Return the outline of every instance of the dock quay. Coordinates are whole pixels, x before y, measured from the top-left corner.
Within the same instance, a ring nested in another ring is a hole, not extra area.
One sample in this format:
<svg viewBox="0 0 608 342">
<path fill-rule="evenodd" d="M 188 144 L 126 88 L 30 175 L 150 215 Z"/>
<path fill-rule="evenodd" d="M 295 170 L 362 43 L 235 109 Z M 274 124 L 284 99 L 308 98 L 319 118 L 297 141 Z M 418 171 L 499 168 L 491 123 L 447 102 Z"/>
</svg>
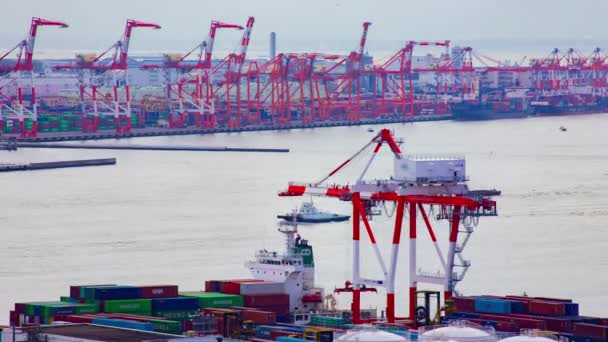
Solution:
<svg viewBox="0 0 608 342">
<path fill-rule="evenodd" d="M 0 164 L 0 172 L 29 171 L 35 170 L 54 169 L 60 168 L 83 167 L 95 166 L 116 165 L 116 158 L 105 158 L 103 159 L 96 159 L 76 160 L 62 161 L 46 162 L 28 163 L 16 164 L 4 163 Z"/>
</svg>

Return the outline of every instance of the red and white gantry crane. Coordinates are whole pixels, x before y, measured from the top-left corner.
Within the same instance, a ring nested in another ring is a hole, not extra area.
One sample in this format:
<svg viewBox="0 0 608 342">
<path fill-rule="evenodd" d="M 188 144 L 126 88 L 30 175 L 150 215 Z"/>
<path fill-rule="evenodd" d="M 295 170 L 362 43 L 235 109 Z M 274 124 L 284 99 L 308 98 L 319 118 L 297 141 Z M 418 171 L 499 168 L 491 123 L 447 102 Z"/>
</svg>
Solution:
<svg viewBox="0 0 608 342">
<path fill-rule="evenodd" d="M 68 28 L 67 24 L 62 22 L 33 17 L 31 23 L 27 38 L 21 41 L 14 47 L 0 57 L 0 62 L 7 59 L 12 53 L 17 52 L 16 63 L 12 66 L 8 64 L 0 66 L 0 135 L 4 118 L 11 120 L 16 119 L 20 127 L 21 137 L 35 137 L 37 134 L 37 101 L 34 80 L 34 66 L 33 61 L 35 42 L 39 26 L 56 26 L 62 28 Z M 30 81 L 31 99 L 28 106 L 24 100 L 24 80 Z M 6 88 L 14 83 L 16 90 L 16 96 L 12 96 L 6 93 Z M 26 118 L 32 120 L 32 125 L 31 129 L 26 129 L 24 122 Z"/>
<path fill-rule="evenodd" d="M 320 181 L 313 183 L 290 183 L 285 191 L 280 192 L 278 196 L 299 196 L 308 195 L 335 198 L 352 203 L 352 221 L 353 265 L 351 283 L 353 323 L 363 323 L 360 314 L 361 305 L 360 296 L 363 289 L 382 287 L 386 289 L 387 297 L 386 311 L 388 323 L 394 323 L 397 318 L 395 311 L 395 283 L 397 279 L 397 266 L 402 234 L 409 237 L 409 318 L 415 322 L 418 283 L 428 283 L 443 286 L 445 299 L 451 298 L 456 284 L 462 277 L 470 265 L 461 254 L 468 237 L 458 243 L 459 226 L 464 225 L 469 235 L 480 216 L 497 216 L 496 203 L 487 197 L 497 191 L 470 191 L 465 173 L 464 158 L 421 158 L 403 154 L 401 148 L 388 129 L 382 129 L 372 140 L 350 158 L 343 162 Z M 376 239 L 370 221 L 376 207 L 383 207 L 387 202 L 396 205 L 396 211 L 390 255 L 387 263 Z M 439 273 L 424 273 L 419 271 L 416 252 L 418 232 L 417 223 L 421 217 L 434 244 L 442 269 Z M 380 279 L 365 278 L 362 274 L 360 249 L 362 236 L 361 231 L 362 221 L 384 277 Z M 389 147 L 394 157 L 394 174 L 384 179 L 364 180 L 380 149 L 384 144 Z M 367 152 L 372 154 L 353 185 L 324 185 L 330 178 Z M 449 241 L 447 254 L 443 252 L 431 224 L 429 213 L 438 213 L 431 217 L 449 222 Z M 404 223 L 409 225 L 409 232 L 402 232 Z M 458 267 L 462 268 L 462 273 L 455 272 Z"/>
<path fill-rule="evenodd" d="M 130 87 L 128 73 L 128 55 L 133 28 L 144 28 L 161 29 L 160 25 L 128 19 L 125 28 L 122 38 L 99 55 L 77 55 L 75 61 L 70 65 L 56 66 L 57 70 L 75 70 L 78 74 L 80 98 L 83 114 L 83 131 L 95 132 L 98 128 L 100 116 L 110 116 L 114 118 L 114 122 L 117 133 L 125 133 L 131 130 L 131 116 L 132 112 Z M 107 62 L 102 59 L 112 51 L 111 61 Z M 111 93 L 102 93 L 101 88 L 111 88 Z M 124 96 L 119 92 L 124 89 Z"/>
</svg>

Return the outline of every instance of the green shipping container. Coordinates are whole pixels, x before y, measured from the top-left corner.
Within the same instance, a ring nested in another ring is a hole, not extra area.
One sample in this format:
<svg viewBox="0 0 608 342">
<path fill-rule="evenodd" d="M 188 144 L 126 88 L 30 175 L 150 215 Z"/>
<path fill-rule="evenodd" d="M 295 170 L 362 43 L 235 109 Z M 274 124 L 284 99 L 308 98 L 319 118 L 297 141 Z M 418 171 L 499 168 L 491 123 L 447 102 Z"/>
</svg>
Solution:
<svg viewBox="0 0 608 342">
<path fill-rule="evenodd" d="M 61 302 L 72 303 L 78 303 L 78 300 L 74 298 L 72 298 L 68 296 L 61 296 L 60 299 Z"/>
<path fill-rule="evenodd" d="M 135 299 L 131 300 L 109 300 L 104 302 L 104 313 L 126 313 L 144 315 L 150 316 L 151 312 L 151 300 L 147 299 Z"/>
<path fill-rule="evenodd" d="M 177 321 L 163 320 L 150 320 L 149 322 L 153 324 L 155 332 L 159 332 L 163 333 L 172 334 L 178 335 L 182 333 L 182 323 Z"/>
<path fill-rule="evenodd" d="M 80 304 L 76 305 L 76 313 L 79 314 L 94 314 L 99 312 L 99 305 L 97 304 Z"/>
<path fill-rule="evenodd" d="M 162 318 L 166 320 L 183 321 L 189 320 L 191 316 L 197 313 L 197 311 L 189 310 L 187 311 L 156 311 L 152 313 L 152 316 L 158 317 Z"/>
<path fill-rule="evenodd" d="M 235 306 L 243 306 L 244 304 L 242 296 L 237 295 L 227 294 L 208 292 L 183 292 L 178 294 L 181 296 L 188 297 L 193 297 L 198 298 L 200 307 L 203 308 L 219 308 Z"/>
</svg>

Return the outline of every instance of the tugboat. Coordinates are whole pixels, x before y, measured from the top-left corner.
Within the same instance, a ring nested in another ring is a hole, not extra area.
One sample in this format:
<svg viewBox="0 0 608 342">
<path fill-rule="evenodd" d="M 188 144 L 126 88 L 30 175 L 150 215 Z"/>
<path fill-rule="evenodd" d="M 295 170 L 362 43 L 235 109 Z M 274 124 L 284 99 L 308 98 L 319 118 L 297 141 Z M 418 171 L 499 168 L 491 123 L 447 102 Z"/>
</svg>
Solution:
<svg viewBox="0 0 608 342">
<path fill-rule="evenodd" d="M 288 213 L 283 215 L 278 215 L 277 218 L 292 222 L 305 223 L 315 223 L 338 222 L 350 220 L 350 216 L 338 214 L 319 211 L 314 205 L 312 201 L 310 202 L 304 202 L 301 207 L 292 211 L 292 213 Z"/>
<path fill-rule="evenodd" d="M 560 126 L 559 130 L 563 132 L 566 132 L 567 130 L 567 128 L 563 126 Z"/>
</svg>

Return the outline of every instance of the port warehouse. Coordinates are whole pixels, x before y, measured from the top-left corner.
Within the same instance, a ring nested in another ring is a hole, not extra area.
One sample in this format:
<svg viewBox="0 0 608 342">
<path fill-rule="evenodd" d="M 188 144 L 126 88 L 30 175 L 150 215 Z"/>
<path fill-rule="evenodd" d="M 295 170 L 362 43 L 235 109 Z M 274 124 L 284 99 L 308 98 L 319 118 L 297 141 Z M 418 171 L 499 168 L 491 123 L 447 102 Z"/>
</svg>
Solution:
<svg viewBox="0 0 608 342">
<path fill-rule="evenodd" d="M 70 286 L 69 293 L 55 301 L 16 303 L 10 314 L 11 327 L 0 327 L 2 341 L 24 340 L 27 333 L 53 337 L 49 341 L 68 341 L 72 338 L 101 341 L 168 340 L 182 336 L 222 336 L 229 339 L 256 341 L 300 342 L 308 340 L 330 342 L 350 329 L 357 328 L 352 322 L 347 311 L 335 311 L 330 315 L 312 313 L 308 325 L 289 324 L 289 296 L 278 282 L 267 282 L 247 279 L 205 281 L 204 291 L 180 291 L 177 285 L 151 285 L 145 286 L 99 285 Z M 559 337 L 561 341 L 584 342 L 608 341 L 608 319 L 580 315 L 578 304 L 568 299 L 521 296 L 487 296 L 456 297 L 451 301 L 442 323 L 452 320 L 467 321 L 477 326 L 490 327 L 496 332 L 497 338 L 517 335 L 522 328 L 543 331 L 545 335 Z M 418 332 L 413 329 L 426 323 L 422 320 L 417 322 L 404 320 L 391 324 L 376 323 L 376 328 L 416 340 Z"/>
<path fill-rule="evenodd" d="M 571 49 L 550 51 L 547 56 L 511 63 L 499 61 L 483 55 L 470 47 L 452 46 L 449 40 L 432 42 L 408 41 L 390 57 L 376 61 L 364 48 L 371 23 L 363 23 L 358 48 L 343 55 L 311 52 L 305 53 L 272 52 L 270 59 L 247 59 L 247 50 L 255 19 L 251 16 L 243 25 L 212 21 L 207 38 L 187 54 L 166 54 L 161 58 L 133 58 L 128 55 L 130 40 L 142 29 L 159 29 L 160 25 L 132 20 L 127 21 L 124 36 L 102 54 L 78 54 L 74 60 L 34 61 L 34 41 L 42 26 L 68 27 L 66 23 L 33 18 L 29 36 L 12 49 L 0 56 L 0 111 L 3 133 L 30 137 L 50 133 L 110 131 L 123 135 L 134 129 L 163 129 L 230 130 L 321 126 L 325 123 L 349 124 L 448 116 L 454 103 L 479 101 L 480 91 L 487 96 L 515 102 L 524 98 L 530 103 L 541 104 L 559 103 L 568 106 L 603 103 L 606 95 L 607 56 L 598 48 L 587 54 Z M 214 41 L 221 38 L 220 30 L 243 30 L 239 51 L 220 59 L 212 57 Z"/>
</svg>

